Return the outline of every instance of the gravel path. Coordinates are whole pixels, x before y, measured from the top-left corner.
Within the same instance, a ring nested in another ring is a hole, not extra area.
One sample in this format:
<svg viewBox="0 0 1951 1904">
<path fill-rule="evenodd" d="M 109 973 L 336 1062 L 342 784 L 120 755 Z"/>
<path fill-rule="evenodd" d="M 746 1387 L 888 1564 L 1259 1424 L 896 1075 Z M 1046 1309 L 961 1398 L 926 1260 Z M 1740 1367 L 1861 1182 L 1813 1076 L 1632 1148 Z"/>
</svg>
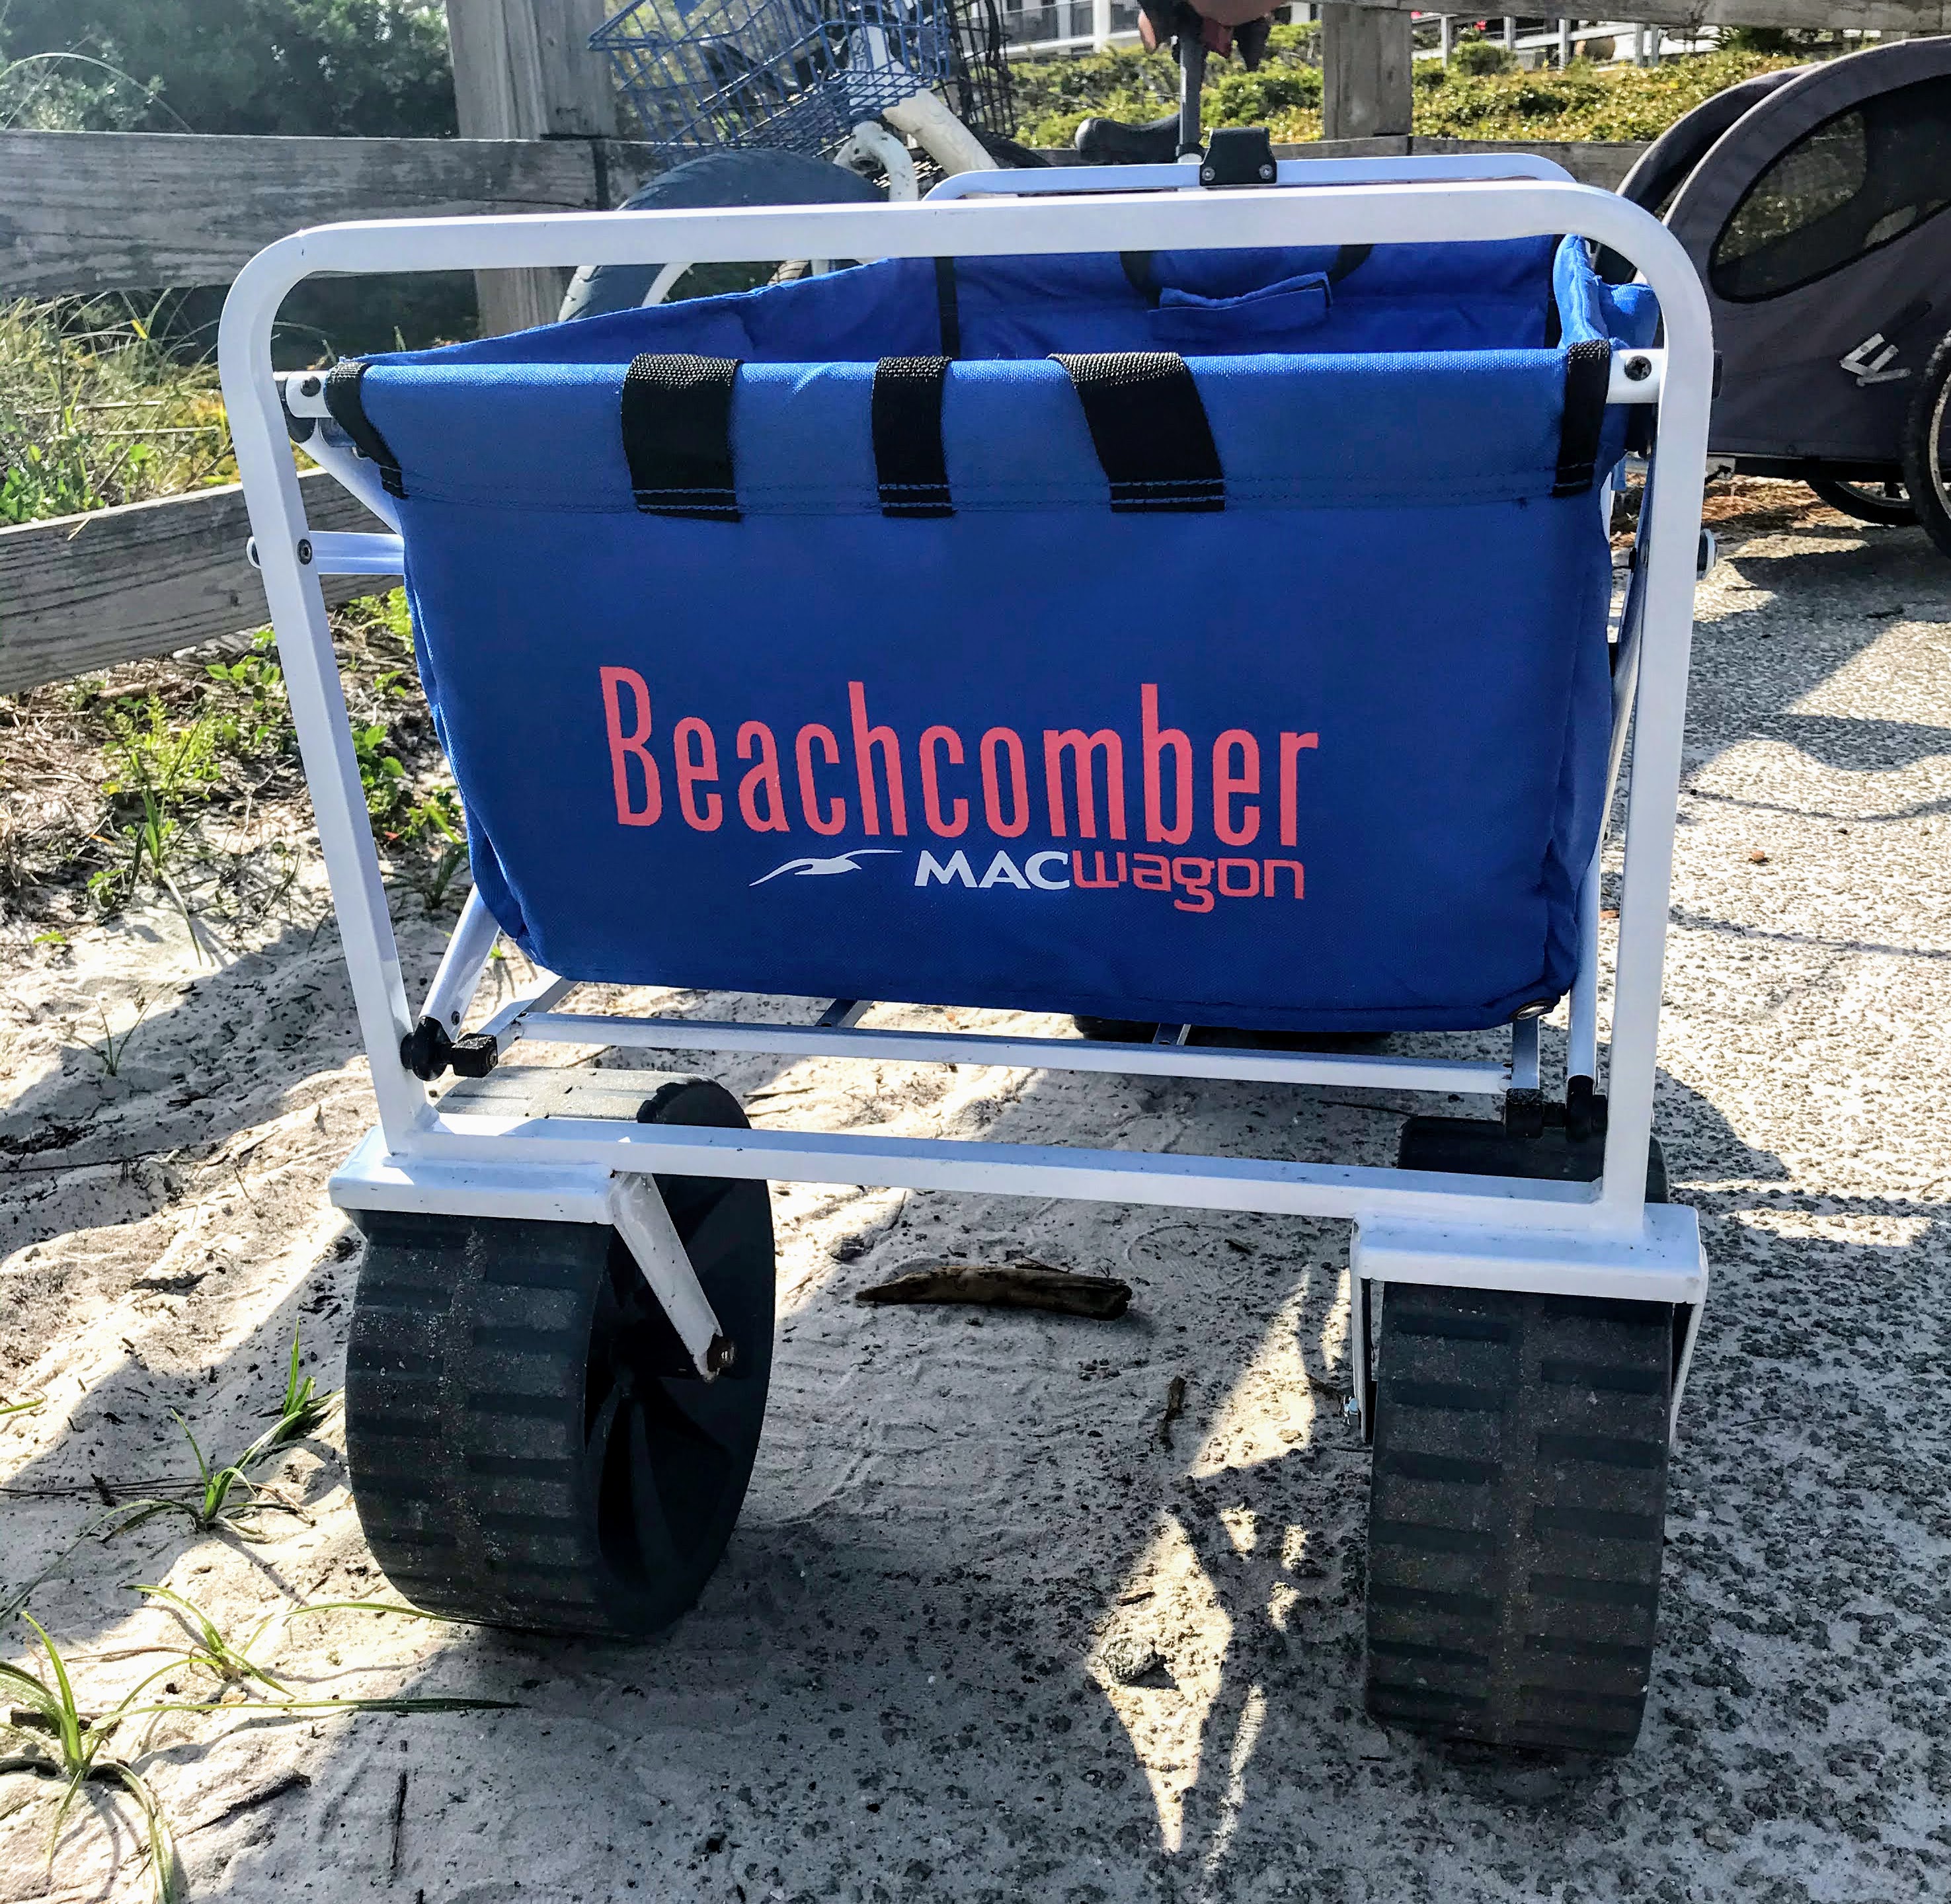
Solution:
<svg viewBox="0 0 1951 1904">
<path fill-rule="evenodd" d="M 1951 1113 L 1943 1038 L 1951 999 L 1951 570 L 1914 532 L 1864 531 L 1814 510 L 1740 544 L 1703 591 L 1659 1112 L 1678 1197 L 1700 1210 L 1715 1278 L 1674 1477 L 1662 1653 L 1639 1749 L 1602 1765 L 1504 1761 L 1382 1733 L 1360 1715 L 1363 1454 L 1342 1425 L 1347 1236 L 1338 1225 L 800 1188 L 776 1193 L 785 1308 L 769 1435 L 739 1534 L 698 1609 L 661 1643 L 637 1650 L 548 1643 L 345 1614 L 277 1639 L 282 1667 L 328 1691 L 468 1691 L 523 1702 L 493 1715 L 183 1724 L 158 1735 L 151 1774 L 178 1824 L 193 1896 L 595 1904 L 597 1900 L 1322 1900 L 1337 1904 L 1909 1899 L 1951 1896 L 1950 1516 L 1942 1386 L 1951 1307 Z M 6 975 L 16 1091 L 0 1139 L 61 1130 L 0 1180 L 0 1310 L 10 1332 L 0 1391 L 49 1394 L 48 1409 L 0 1425 L 0 1467 L 17 1487 L 147 1472 L 173 1459 L 170 1405 L 220 1440 L 262 1411 L 295 1322 L 336 1383 L 357 1250 L 322 1201 L 323 1178 L 369 1114 L 329 934 L 292 927 L 206 979 L 162 928 L 99 934 Z M 748 1061 L 725 1073 L 763 1122 L 1388 1159 L 1397 1115 L 1336 1094 Z M 279 1597 L 381 1592 L 329 1447 L 293 1466 L 311 1521 L 272 1519 L 254 1547 L 156 1524 L 123 1548 L 85 1542 L 33 1602 L 58 1634 L 92 1655 L 162 1636 L 120 1583 L 164 1578 L 245 1631 Z M 855 1306 L 855 1288 L 951 1250 L 979 1261 L 1024 1253 L 1131 1280 L 1134 1310 L 1121 1324 Z M 164 1000 L 124 1081 L 64 1056 L 62 1013 L 142 982 Z M 57 1852 L 53 1896 L 142 1896 L 126 1823 L 113 1875 L 104 1813 L 76 1816 Z M 0 1506 L 0 1575 L 76 1532 L 88 1504 L 16 1496 Z M 0 1900 L 42 1896 L 48 1808 L 0 1820 Z M 128 1163 L 121 1135 L 167 1116 L 167 1156 Z M 92 1659 L 77 1670 L 112 1691 L 139 1666 Z M 438 939 L 410 920 L 407 955 L 423 972 Z M 1169 1446 L 1159 1424 L 1172 1377 L 1187 1385 Z"/>
</svg>

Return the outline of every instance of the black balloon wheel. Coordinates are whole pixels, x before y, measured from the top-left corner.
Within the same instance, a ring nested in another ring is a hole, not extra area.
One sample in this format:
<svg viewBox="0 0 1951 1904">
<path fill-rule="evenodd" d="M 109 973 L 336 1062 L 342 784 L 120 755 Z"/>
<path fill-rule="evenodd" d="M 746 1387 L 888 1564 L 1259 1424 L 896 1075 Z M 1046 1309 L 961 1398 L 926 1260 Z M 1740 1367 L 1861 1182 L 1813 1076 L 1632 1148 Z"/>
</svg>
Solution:
<svg viewBox="0 0 1951 1904">
<path fill-rule="evenodd" d="M 740 1361 L 712 1382 L 698 1377 L 678 1337 L 620 1238 L 613 1242 L 592 1318 L 584 1392 L 584 1463 L 603 1561 L 622 1584 L 658 1597 L 708 1574 L 722 1551 L 745 1494 L 764 1414 L 772 1326 L 772 1244 L 763 1185 L 660 1178 L 679 1233 Z M 763 1259 L 751 1219 L 756 1197 L 763 1238 Z M 710 1193 L 703 1210 L 696 1208 L 698 1191 Z"/>
</svg>

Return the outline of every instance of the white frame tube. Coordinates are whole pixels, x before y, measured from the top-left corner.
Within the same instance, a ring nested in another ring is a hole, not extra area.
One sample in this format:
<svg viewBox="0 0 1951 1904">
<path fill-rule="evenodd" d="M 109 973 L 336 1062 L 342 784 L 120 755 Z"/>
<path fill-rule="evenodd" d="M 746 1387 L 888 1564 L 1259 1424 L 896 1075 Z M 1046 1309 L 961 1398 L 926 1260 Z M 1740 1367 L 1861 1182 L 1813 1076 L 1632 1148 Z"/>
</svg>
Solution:
<svg viewBox="0 0 1951 1904">
<path fill-rule="evenodd" d="M 1096 195 L 940 198 L 907 205 L 622 212 L 354 223 L 305 231 L 268 248 L 243 269 L 226 301 L 219 355 L 229 419 L 303 752 L 389 1153 L 520 1166 L 572 1162 L 725 1174 L 724 1134 L 552 1128 L 436 1116 L 398 1052 L 410 1021 L 316 570 L 298 559 L 306 521 L 271 366 L 271 328 L 288 292 L 311 274 L 572 267 L 679 256 L 701 264 L 788 256 L 929 258 L 1516 239 L 1575 233 L 1619 251 L 1641 270 L 1663 311 L 1667 351 L 1657 392 L 1659 457 L 1673 479 L 1654 485 L 1643 515 L 1637 740 L 1627 829 L 1603 1177 L 1597 1188 L 1423 1178 L 1409 1173 L 1113 1153 L 1117 1163 L 952 1155 L 1009 1148 L 937 1142 L 924 1164 L 895 1141 L 740 1134 L 763 1160 L 737 1174 L 810 1175 L 826 1181 L 947 1183 L 1054 1194 L 1116 1194 L 1148 1201 L 1193 1202 L 1246 1176 L 1285 1210 L 1328 1216 L 1376 1214 L 1637 1236 L 1645 1228 L 1642 1184 L 1649 1138 L 1689 657 L 1700 485 L 1711 396 L 1712 331 L 1703 290 L 1679 243 L 1645 211 L 1612 195 L 1553 179 L 1482 179 L 1466 164 L 1418 179 L 1337 183 L 1332 189 L 1114 190 Z M 1060 192 L 1062 174 L 1044 173 L 1038 187 Z M 1270 1207 L 1219 1196 L 1215 1207 Z"/>
</svg>

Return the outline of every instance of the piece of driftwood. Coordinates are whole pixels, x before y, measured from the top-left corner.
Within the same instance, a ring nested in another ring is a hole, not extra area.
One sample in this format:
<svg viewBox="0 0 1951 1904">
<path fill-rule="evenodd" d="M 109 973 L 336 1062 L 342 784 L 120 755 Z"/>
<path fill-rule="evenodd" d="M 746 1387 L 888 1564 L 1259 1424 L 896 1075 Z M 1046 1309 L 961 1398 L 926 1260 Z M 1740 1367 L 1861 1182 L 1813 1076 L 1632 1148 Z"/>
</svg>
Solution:
<svg viewBox="0 0 1951 1904">
<path fill-rule="evenodd" d="M 1184 1414 L 1187 1384 L 1184 1377 L 1175 1375 L 1169 1382 L 1165 1406 L 1159 1423 L 1158 1434 L 1161 1446 L 1169 1450 L 1173 1447 L 1172 1432 L 1172 1424 Z"/>
<path fill-rule="evenodd" d="M 857 1293 L 855 1300 L 864 1303 L 949 1303 L 1041 1310 L 1094 1319 L 1116 1319 L 1125 1314 L 1132 1293 L 1129 1285 L 1117 1279 L 1064 1270 L 1027 1259 L 1000 1266 L 945 1263 L 907 1272 Z"/>
</svg>

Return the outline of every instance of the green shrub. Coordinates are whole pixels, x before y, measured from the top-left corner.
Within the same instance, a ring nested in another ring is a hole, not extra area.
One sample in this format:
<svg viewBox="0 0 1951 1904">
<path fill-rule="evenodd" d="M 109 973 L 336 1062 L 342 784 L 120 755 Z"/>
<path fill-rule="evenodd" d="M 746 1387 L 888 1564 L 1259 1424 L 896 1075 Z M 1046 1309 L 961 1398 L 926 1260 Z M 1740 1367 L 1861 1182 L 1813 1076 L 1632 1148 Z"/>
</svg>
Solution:
<svg viewBox="0 0 1951 1904">
<path fill-rule="evenodd" d="M 1706 98 L 1754 74 L 1794 63 L 1787 55 L 1728 47 L 1647 68 L 1604 67 L 1578 60 L 1565 72 L 1515 70 L 1500 43 L 1465 41 L 1447 70 L 1435 60 L 1416 63 L 1413 131 L 1425 136 L 1513 142 L 1650 140 Z M 1080 58 L 1025 60 L 1013 71 L 1022 117 L 1017 137 L 1031 145 L 1067 146 L 1082 118 L 1100 115 L 1133 121 L 1154 118 L 1172 110 L 1176 101 L 1176 71 L 1167 56 L 1131 49 Z M 1276 28 L 1268 61 L 1254 74 L 1215 61 L 1204 98 L 1206 126 L 1266 125 L 1279 142 L 1301 142 L 1320 138 L 1320 80 L 1316 29 Z M 1468 70 L 1470 62 L 1487 63 L 1497 70 Z"/>
<path fill-rule="evenodd" d="M 330 136 L 451 136 L 456 123 L 445 22 L 439 0 L 6 0 L 0 6 L 0 62 L 56 54 L 67 58 L 39 63 L 55 70 L 83 129 Z"/>
<path fill-rule="evenodd" d="M 14 524 L 177 493 L 235 478 L 214 366 L 180 364 L 154 338 L 145 317 L 110 302 L 67 300 L 0 305 L 0 524 Z"/>
<path fill-rule="evenodd" d="M 1511 51 L 1499 42 L 1482 39 L 1465 39 L 1454 45 L 1450 63 L 1451 70 L 1470 76 L 1479 76 L 1514 70 L 1517 63 Z"/>
<path fill-rule="evenodd" d="M 1675 60 L 1653 68 L 1603 67 L 1578 60 L 1564 71 L 1512 71 L 1472 75 L 1452 69 L 1441 86 L 1418 89 L 1413 130 L 1422 135 L 1484 140 L 1646 141 L 1655 138 L 1694 107 L 1728 87 L 1760 72 L 1793 63 L 1781 56 L 1718 51 Z M 1282 129 L 1275 137 L 1319 136 Z"/>
<path fill-rule="evenodd" d="M 1082 57 L 1057 56 L 1019 61 L 1011 70 L 1019 115 L 1018 140 L 1032 146 L 1068 147 L 1081 121 L 1095 116 L 1141 123 L 1174 111 L 1178 100 L 1178 71 L 1170 55 L 1132 47 Z M 1205 97 L 1205 123 L 1209 126 L 1266 124 L 1297 113 L 1318 112 L 1320 97 L 1319 28 L 1311 24 L 1274 27 L 1266 58 L 1259 70 L 1250 74 L 1235 62 L 1211 62 Z"/>
</svg>

